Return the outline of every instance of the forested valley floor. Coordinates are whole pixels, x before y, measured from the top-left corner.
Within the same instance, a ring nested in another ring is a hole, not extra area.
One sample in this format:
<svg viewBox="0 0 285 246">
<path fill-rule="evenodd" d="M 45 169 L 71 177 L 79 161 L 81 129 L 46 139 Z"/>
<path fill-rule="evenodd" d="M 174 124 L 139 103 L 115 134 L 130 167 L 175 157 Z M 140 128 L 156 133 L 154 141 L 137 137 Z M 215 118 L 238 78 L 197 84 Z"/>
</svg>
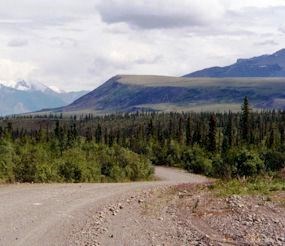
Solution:
<svg viewBox="0 0 285 246">
<path fill-rule="evenodd" d="M 285 112 L 281 110 L 254 112 L 250 109 L 249 100 L 245 98 L 240 113 L 144 113 L 120 114 L 97 117 L 92 115 L 72 116 L 55 115 L 21 116 L 2 118 L 0 122 L 0 180 L 7 183 L 20 182 L 114 182 L 147 180 L 153 178 L 153 165 L 159 165 L 179 167 L 192 172 L 218 178 L 227 179 L 243 177 L 271 176 L 278 179 L 280 171 L 285 167 Z"/>
</svg>

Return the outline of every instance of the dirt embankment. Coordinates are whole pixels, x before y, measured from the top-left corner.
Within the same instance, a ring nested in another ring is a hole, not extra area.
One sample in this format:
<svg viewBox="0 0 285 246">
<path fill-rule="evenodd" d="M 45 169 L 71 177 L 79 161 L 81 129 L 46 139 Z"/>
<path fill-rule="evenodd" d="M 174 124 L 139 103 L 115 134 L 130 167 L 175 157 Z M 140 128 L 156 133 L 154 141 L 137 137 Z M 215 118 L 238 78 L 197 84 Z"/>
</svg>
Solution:
<svg viewBox="0 0 285 246">
<path fill-rule="evenodd" d="M 218 197 L 204 185 L 183 184 L 168 188 L 156 188 L 119 201 L 94 214 L 94 217 L 87 221 L 81 231 L 74 232 L 69 242 L 79 246 L 81 242 L 87 245 L 171 245 L 270 245 L 285 245 L 285 208 L 281 204 L 270 201 L 267 197 L 257 196 L 233 196 L 226 198 Z M 285 192 L 278 194 L 285 196 Z"/>
</svg>

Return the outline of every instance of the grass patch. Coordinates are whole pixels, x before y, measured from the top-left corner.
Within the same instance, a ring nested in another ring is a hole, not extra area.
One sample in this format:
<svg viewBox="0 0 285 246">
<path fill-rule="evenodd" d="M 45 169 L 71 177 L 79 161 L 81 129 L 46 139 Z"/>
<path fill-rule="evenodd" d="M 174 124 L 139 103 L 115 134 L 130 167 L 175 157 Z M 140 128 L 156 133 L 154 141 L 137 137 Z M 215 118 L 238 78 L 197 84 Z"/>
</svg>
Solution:
<svg viewBox="0 0 285 246">
<path fill-rule="evenodd" d="M 285 182 L 284 180 L 280 178 L 266 177 L 255 177 L 257 178 L 239 179 L 235 179 L 228 181 L 219 181 L 212 185 L 211 188 L 215 191 L 217 195 L 221 196 L 242 195 L 268 195 L 272 194 L 276 192 L 285 191 Z"/>
</svg>

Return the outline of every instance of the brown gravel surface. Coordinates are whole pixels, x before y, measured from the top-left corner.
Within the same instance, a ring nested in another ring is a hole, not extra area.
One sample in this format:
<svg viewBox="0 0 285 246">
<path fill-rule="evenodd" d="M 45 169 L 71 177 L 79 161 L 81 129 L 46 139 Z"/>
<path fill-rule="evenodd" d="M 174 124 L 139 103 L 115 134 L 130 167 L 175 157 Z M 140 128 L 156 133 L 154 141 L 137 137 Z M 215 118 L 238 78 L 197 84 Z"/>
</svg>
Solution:
<svg viewBox="0 0 285 246">
<path fill-rule="evenodd" d="M 181 183 L 202 183 L 208 180 L 201 176 L 190 174 L 180 170 L 168 168 L 158 167 L 156 170 L 156 174 L 160 180 L 155 182 L 146 182 L 111 184 L 34 184 L 0 185 L 0 245 L 85 245 L 116 245 L 137 245 L 132 241 L 127 241 L 130 235 L 144 235 L 139 231 L 132 231 L 130 228 L 126 230 L 121 225 L 122 231 L 118 230 L 110 231 L 109 225 L 121 227 L 119 219 L 127 225 L 128 220 L 132 219 L 135 208 L 139 208 L 144 205 L 144 200 L 151 196 L 152 193 L 169 186 Z M 115 233 L 120 233 L 123 238 L 124 236 L 126 241 L 116 241 L 116 237 Z M 147 245 L 142 238 L 137 244 Z M 110 243 L 108 241 L 104 244 L 106 239 L 102 235 L 113 240 Z M 135 216 L 133 222 L 139 221 Z M 111 220 L 116 217 L 116 221 Z"/>
<path fill-rule="evenodd" d="M 284 204 L 270 201 L 269 197 L 255 196 L 231 196 L 227 198 L 218 197 L 204 185 L 197 185 L 183 184 L 167 188 L 153 189 L 137 196 L 133 196 L 124 203 L 120 203 L 120 209 L 113 205 L 117 212 L 113 215 L 112 210 L 108 209 L 99 212 L 82 228 L 84 232 L 85 245 L 165 245 L 169 246 L 180 245 L 275 245 L 285 245 L 285 211 Z M 285 191 L 276 195 L 279 196 L 284 196 Z M 78 236 L 75 232 L 74 237 Z M 100 224 L 96 224 L 99 220 Z M 103 216 L 104 219 L 99 219 Z"/>
<path fill-rule="evenodd" d="M 160 167 L 155 170 L 160 181 L 117 184 L 84 184 L 16 185 L 0 186 L 0 245 L 89 245 L 99 246 L 103 245 L 112 246 L 122 245 L 139 246 L 151 245 L 155 246 L 210 245 L 285 245 L 285 192 L 275 193 L 272 197 L 258 196 L 242 196 L 218 197 L 209 187 L 209 180 L 203 177 L 187 173 L 180 170 Z"/>
</svg>

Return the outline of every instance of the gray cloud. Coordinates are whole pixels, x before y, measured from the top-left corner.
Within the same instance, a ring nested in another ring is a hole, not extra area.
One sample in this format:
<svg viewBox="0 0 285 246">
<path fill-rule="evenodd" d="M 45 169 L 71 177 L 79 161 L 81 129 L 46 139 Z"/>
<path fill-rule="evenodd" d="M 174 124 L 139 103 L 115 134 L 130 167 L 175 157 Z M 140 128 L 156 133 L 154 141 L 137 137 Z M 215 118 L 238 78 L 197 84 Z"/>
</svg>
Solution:
<svg viewBox="0 0 285 246">
<path fill-rule="evenodd" d="M 55 43 L 55 45 L 62 47 L 76 47 L 78 44 L 76 40 L 72 38 L 58 37 L 52 37 L 50 40 Z"/>
<path fill-rule="evenodd" d="M 159 56 L 144 58 L 142 58 L 134 60 L 134 63 L 140 65 L 147 64 L 149 65 L 158 63 L 162 61 L 163 60 L 163 56 L 161 55 L 157 55 Z"/>
<path fill-rule="evenodd" d="M 278 29 L 280 32 L 285 34 L 285 26 L 280 26 L 282 27 L 278 27 L 280 28 Z"/>
<path fill-rule="evenodd" d="M 13 28 L 34 29 L 45 28 L 51 26 L 62 26 L 68 23 L 72 23 L 85 18 L 91 15 L 95 12 L 94 8 L 95 0 L 91 0 L 87 1 L 83 4 L 81 2 L 73 0 L 63 0 L 54 2 L 45 0 L 38 1 L 34 0 L 10 0 L 8 1 L 0 1 L 0 27 L 8 26 L 8 28 Z"/>
<path fill-rule="evenodd" d="M 254 6 L 250 7 L 247 7 L 239 9 L 227 11 L 227 18 L 229 22 L 236 23 L 240 25 L 241 26 L 247 26 L 248 28 L 252 27 L 258 30 L 257 27 L 263 27 L 265 28 L 269 25 L 271 28 L 275 25 L 277 30 L 281 23 L 281 19 L 282 19 L 285 13 L 285 8 L 284 4 L 279 6 L 259 7 Z"/>
<path fill-rule="evenodd" d="M 28 44 L 28 40 L 22 39 L 13 39 L 9 41 L 8 44 L 9 47 L 20 47 L 27 46 Z"/>
<path fill-rule="evenodd" d="M 212 1 L 206 0 L 201 3 L 197 4 L 197 1 L 189 0 L 182 1 L 180 4 L 173 4 L 173 1 L 165 0 L 149 1 L 151 0 L 141 1 L 115 0 L 111 0 L 98 3 L 97 7 L 103 21 L 110 24 L 119 23 L 126 23 L 132 27 L 136 27 L 144 29 L 178 28 L 188 26 L 202 26 L 221 17 L 223 13 L 223 9 L 219 1 L 213 0 Z M 212 10 L 209 13 L 209 8 Z"/>
<path fill-rule="evenodd" d="M 139 13 L 134 14 L 130 13 L 120 13 L 116 15 L 115 15 L 111 13 L 103 12 L 102 14 L 102 18 L 105 22 L 110 23 L 124 22 L 129 24 L 132 26 L 134 26 L 146 29 L 167 28 L 171 28 L 189 26 L 194 26 L 201 25 L 202 21 L 195 17 L 190 19 L 188 16 L 175 16 L 159 15 L 153 14 L 147 13 L 149 14 Z"/>
<path fill-rule="evenodd" d="M 265 45 L 274 46 L 279 45 L 279 43 L 273 40 L 266 40 L 261 42 L 257 42 L 255 43 L 256 45 L 265 46 Z"/>
<path fill-rule="evenodd" d="M 126 62 L 122 61 L 116 61 L 110 57 L 97 56 L 89 67 L 88 69 L 88 73 L 91 75 L 97 75 L 95 76 L 102 75 L 107 71 L 109 71 L 109 72 L 113 70 L 120 71 L 128 69 L 131 64 L 127 64 Z"/>
</svg>

